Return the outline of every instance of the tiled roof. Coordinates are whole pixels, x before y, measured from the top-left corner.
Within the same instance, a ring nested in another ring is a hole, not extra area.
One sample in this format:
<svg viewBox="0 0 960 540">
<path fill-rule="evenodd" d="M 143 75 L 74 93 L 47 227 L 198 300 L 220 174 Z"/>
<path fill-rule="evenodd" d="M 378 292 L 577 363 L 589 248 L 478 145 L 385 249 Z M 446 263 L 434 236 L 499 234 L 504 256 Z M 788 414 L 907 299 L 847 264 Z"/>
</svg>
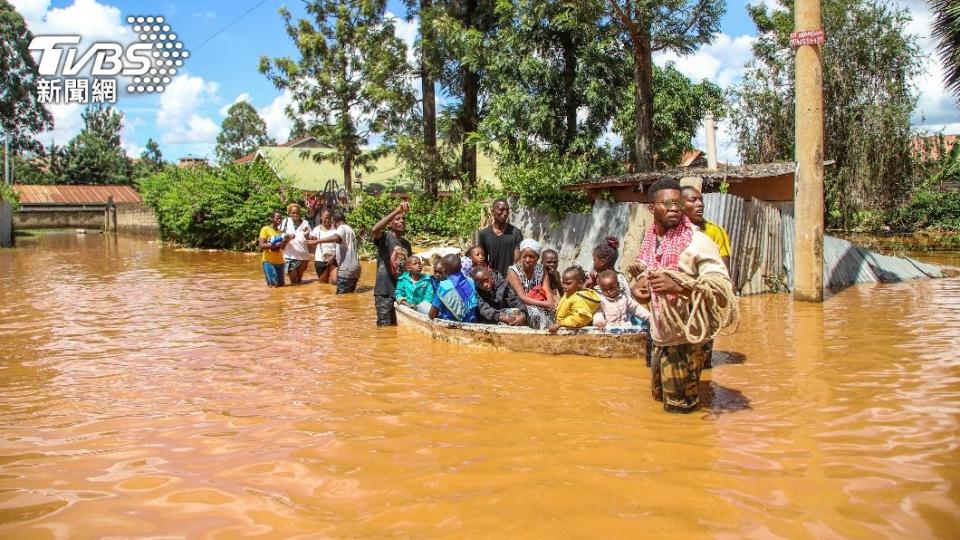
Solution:
<svg viewBox="0 0 960 540">
<path fill-rule="evenodd" d="M 106 204 L 108 197 L 112 196 L 115 203 L 137 203 L 142 202 L 142 198 L 131 186 L 121 185 L 26 185 L 16 184 L 12 187 L 18 193 L 21 204 Z"/>
</svg>

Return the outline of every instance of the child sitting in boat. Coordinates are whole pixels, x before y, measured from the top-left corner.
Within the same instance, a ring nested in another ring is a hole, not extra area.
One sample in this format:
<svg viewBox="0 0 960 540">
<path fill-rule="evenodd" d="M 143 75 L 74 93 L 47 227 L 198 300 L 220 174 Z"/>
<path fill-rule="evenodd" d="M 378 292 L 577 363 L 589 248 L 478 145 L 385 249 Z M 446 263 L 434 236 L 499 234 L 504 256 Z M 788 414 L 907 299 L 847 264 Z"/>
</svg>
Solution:
<svg viewBox="0 0 960 540">
<path fill-rule="evenodd" d="M 630 291 L 625 291 L 621 286 L 616 272 L 606 269 L 597 276 L 598 285 L 602 292 L 600 299 L 601 307 L 594 315 L 593 320 L 594 326 L 600 329 L 607 327 L 631 326 L 634 318 L 644 321 L 649 319 L 649 311 L 638 303 L 634 298 Z"/>
<path fill-rule="evenodd" d="M 470 247 L 466 250 L 464 255 L 461 259 L 462 272 L 466 277 L 471 277 L 473 268 L 487 265 L 484 248 L 478 245 L 475 245 Z"/>
<path fill-rule="evenodd" d="M 552 249 L 547 249 L 543 251 L 541 258 L 541 262 L 546 271 L 549 276 L 550 284 L 551 289 L 556 297 L 560 297 L 562 295 L 561 286 L 561 278 L 558 272 L 559 259 L 559 255 L 557 251 Z"/>
<path fill-rule="evenodd" d="M 477 294 L 473 280 L 463 275 L 460 257 L 452 254 L 443 257 L 442 262 L 446 278 L 439 283 L 428 314 L 431 319 L 439 318 L 443 320 L 471 323 L 477 322 Z"/>
<path fill-rule="evenodd" d="M 412 307 L 421 313 L 428 315 L 434 293 L 434 289 L 430 278 L 422 273 L 422 260 L 416 256 L 410 256 L 405 263 L 405 271 L 399 278 L 395 293 L 395 299 L 398 304 Z"/>
<path fill-rule="evenodd" d="M 494 270 L 486 266 L 473 266 L 472 277 L 476 287 L 478 299 L 478 316 L 479 322 L 487 324 L 500 324 L 516 326 L 522 326 L 526 324 L 526 308 L 507 281 Z"/>
<path fill-rule="evenodd" d="M 601 296 L 591 289 L 587 289 L 583 287 L 586 277 L 583 269 L 578 266 L 573 266 L 566 269 L 561 277 L 562 290 L 564 294 L 557 307 L 555 322 L 547 329 L 551 333 L 556 333 L 561 327 L 570 328 L 580 328 L 591 325 L 596 311 L 601 307 Z"/>
</svg>

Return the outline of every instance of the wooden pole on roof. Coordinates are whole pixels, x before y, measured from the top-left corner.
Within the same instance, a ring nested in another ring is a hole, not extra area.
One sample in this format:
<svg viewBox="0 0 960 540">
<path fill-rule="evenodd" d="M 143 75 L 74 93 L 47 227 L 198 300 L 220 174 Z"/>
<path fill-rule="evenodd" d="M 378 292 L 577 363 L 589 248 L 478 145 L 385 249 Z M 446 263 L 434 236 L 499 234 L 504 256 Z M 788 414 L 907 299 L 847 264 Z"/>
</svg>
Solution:
<svg viewBox="0 0 960 540">
<path fill-rule="evenodd" d="M 823 78 L 821 48 L 824 39 L 822 25 L 820 0 L 795 0 L 795 31 L 791 36 L 791 44 L 796 47 L 795 70 L 795 147 L 797 168 L 795 180 L 795 200 L 794 299 L 802 301 L 823 302 L 823 290 L 824 179 L 823 168 L 824 149 L 823 128 Z"/>
</svg>

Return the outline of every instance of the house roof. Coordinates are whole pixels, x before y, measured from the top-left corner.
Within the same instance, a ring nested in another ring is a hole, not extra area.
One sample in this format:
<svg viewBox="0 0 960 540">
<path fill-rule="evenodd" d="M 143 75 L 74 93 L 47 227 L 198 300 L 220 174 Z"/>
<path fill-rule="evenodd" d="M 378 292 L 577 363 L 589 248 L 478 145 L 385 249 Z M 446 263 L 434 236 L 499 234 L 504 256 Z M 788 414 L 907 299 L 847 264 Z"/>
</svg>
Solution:
<svg viewBox="0 0 960 540">
<path fill-rule="evenodd" d="M 299 147 L 311 141 L 316 142 L 316 138 L 312 136 L 308 136 L 297 139 L 293 139 L 281 144 L 274 146 L 277 147 Z M 252 161 L 258 152 L 256 150 L 252 152 L 234 160 L 234 163 L 244 163 Z M 329 145 L 322 143 L 317 143 L 316 148 L 331 148 Z"/>
<path fill-rule="evenodd" d="M 329 148 L 305 148 L 274 146 L 266 146 L 259 148 L 252 159 L 265 160 L 279 177 L 291 180 L 298 188 L 309 191 L 318 191 L 323 189 L 327 181 L 331 179 L 342 181 L 342 169 L 340 163 L 325 159 L 317 161 L 313 158 L 318 155 L 331 156 L 337 151 Z M 404 165 L 393 155 L 389 154 L 376 160 L 373 164 L 375 170 L 371 172 L 359 171 L 364 186 L 375 184 L 386 186 L 400 182 Z M 481 151 L 478 155 L 478 178 L 498 186 L 500 185 L 495 173 L 496 167 L 493 161 Z M 450 186 L 441 186 L 442 190 Z"/>
<path fill-rule="evenodd" d="M 30 185 L 16 184 L 12 187 L 18 193 L 21 204 L 61 204 L 65 205 L 80 204 L 106 204 L 109 197 L 113 197 L 114 203 L 137 203 L 142 202 L 142 198 L 131 186 L 123 185 Z"/>
<path fill-rule="evenodd" d="M 778 163 L 756 164 L 732 166 L 728 165 L 718 167 L 717 169 L 678 167 L 655 171 L 640 173 L 633 173 L 595 178 L 563 187 L 570 191 L 641 185 L 648 185 L 662 179 L 670 179 L 677 180 L 688 177 L 699 177 L 705 180 L 716 181 L 740 182 L 750 179 L 761 179 L 772 178 L 795 173 L 795 164 L 791 162 L 776 162 Z M 833 160 L 823 162 L 825 166 L 833 164 Z"/>
</svg>

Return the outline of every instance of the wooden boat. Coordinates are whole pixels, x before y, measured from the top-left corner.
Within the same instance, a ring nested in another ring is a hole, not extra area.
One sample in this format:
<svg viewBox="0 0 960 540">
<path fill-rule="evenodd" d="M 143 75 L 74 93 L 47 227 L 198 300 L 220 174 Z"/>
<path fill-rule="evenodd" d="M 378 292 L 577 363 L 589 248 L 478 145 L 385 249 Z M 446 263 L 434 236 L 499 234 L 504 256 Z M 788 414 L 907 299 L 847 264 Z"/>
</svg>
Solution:
<svg viewBox="0 0 960 540">
<path fill-rule="evenodd" d="M 409 307 L 396 305 L 397 321 L 399 326 L 417 331 L 438 340 L 454 343 L 509 351 L 551 354 L 571 354 L 601 357 L 644 357 L 647 335 L 645 331 L 638 327 L 614 328 L 601 331 L 592 326 L 581 329 L 562 329 L 556 334 L 524 327 L 497 325 L 462 323 L 440 320 L 433 320 Z"/>
</svg>

